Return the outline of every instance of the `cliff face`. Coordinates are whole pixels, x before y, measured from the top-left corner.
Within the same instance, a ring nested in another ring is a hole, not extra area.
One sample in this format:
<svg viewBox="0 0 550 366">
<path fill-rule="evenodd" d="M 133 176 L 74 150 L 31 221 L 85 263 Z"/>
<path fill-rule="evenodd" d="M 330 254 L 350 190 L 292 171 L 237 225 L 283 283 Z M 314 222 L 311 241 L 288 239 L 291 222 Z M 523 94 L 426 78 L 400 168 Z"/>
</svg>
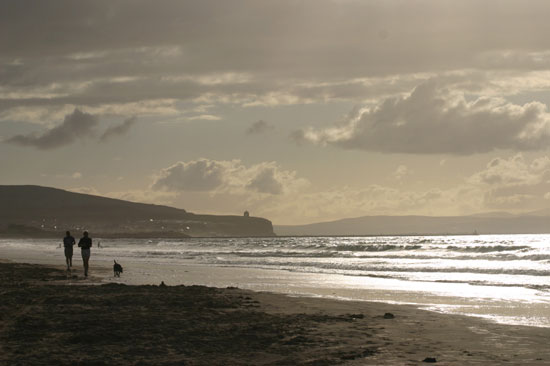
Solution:
<svg viewBox="0 0 550 366">
<path fill-rule="evenodd" d="M 96 236 L 139 236 L 172 237 L 205 236 L 274 236 L 271 221 L 262 218 L 237 216 L 196 215 L 177 208 L 157 205 L 137 203 L 97 196 L 75 193 L 53 188 L 36 186 L 0 186 L 0 235 L 5 236 L 46 236 L 67 230 L 80 230 L 85 229 L 94 232 Z"/>
</svg>

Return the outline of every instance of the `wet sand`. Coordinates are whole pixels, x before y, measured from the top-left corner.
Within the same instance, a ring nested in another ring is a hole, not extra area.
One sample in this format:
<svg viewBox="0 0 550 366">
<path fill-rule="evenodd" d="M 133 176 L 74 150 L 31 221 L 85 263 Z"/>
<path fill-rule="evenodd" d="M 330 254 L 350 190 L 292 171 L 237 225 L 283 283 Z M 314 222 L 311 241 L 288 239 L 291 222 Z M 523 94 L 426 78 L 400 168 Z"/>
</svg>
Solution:
<svg viewBox="0 0 550 366">
<path fill-rule="evenodd" d="M 550 365 L 550 329 L 496 324 L 479 319 L 460 316 L 437 314 L 408 306 L 299 297 L 229 288 L 215 288 L 200 286 L 130 286 L 119 284 L 101 284 L 93 279 L 84 279 L 78 271 L 69 277 L 62 267 L 0 262 L 0 364 L 4 365 L 337 365 L 421 365 L 434 360 L 441 365 Z"/>
</svg>

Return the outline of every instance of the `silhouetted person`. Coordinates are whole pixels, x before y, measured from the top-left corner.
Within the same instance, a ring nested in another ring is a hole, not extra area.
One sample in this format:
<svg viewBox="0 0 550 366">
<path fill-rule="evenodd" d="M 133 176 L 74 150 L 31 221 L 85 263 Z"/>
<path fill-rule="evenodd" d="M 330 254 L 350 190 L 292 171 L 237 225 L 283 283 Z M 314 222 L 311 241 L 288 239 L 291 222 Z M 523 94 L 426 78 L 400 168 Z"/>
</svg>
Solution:
<svg viewBox="0 0 550 366">
<path fill-rule="evenodd" d="M 73 246 L 76 244 L 75 239 L 75 238 L 71 236 L 69 231 L 66 231 L 66 235 L 63 240 L 64 249 L 64 253 L 66 258 L 67 270 L 70 270 L 70 266 L 71 268 L 72 266 Z"/>
<path fill-rule="evenodd" d="M 88 264 L 91 252 L 90 249 L 92 246 L 92 239 L 88 236 L 88 232 L 84 230 L 83 235 L 83 237 L 79 240 L 78 247 L 80 247 L 84 266 L 84 274 L 87 278 L 88 272 Z"/>
</svg>

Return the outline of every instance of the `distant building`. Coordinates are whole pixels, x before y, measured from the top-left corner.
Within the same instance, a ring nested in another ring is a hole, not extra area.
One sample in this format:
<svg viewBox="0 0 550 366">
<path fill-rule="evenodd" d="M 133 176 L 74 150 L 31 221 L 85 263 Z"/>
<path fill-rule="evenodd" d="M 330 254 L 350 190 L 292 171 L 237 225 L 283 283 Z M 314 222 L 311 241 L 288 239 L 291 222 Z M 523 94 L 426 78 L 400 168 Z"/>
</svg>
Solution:
<svg viewBox="0 0 550 366">
<path fill-rule="evenodd" d="M 244 212 L 244 217 L 249 217 L 249 212 L 247 211 Z"/>
</svg>

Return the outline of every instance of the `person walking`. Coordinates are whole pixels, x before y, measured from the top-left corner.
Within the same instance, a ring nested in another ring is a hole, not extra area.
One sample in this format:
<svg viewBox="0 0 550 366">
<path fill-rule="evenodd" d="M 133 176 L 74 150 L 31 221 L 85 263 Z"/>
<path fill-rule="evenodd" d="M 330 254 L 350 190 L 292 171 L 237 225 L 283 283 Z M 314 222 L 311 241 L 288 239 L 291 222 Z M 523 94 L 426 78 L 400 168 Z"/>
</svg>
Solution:
<svg viewBox="0 0 550 366">
<path fill-rule="evenodd" d="M 80 247 L 84 266 L 84 274 L 87 278 L 88 274 L 89 260 L 91 254 L 92 240 L 89 236 L 88 232 L 84 231 L 83 233 L 83 237 L 79 240 L 78 247 Z"/>
<path fill-rule="evenodd" d="M 69 272 L 72 265 L 73 247 L 76 243 L 75 238 L 71 236 L 69 231 L 66 231 L 66 235 L 63 240 L 65 258 L 66 258 L 67 269 Z"/>
</svg>

